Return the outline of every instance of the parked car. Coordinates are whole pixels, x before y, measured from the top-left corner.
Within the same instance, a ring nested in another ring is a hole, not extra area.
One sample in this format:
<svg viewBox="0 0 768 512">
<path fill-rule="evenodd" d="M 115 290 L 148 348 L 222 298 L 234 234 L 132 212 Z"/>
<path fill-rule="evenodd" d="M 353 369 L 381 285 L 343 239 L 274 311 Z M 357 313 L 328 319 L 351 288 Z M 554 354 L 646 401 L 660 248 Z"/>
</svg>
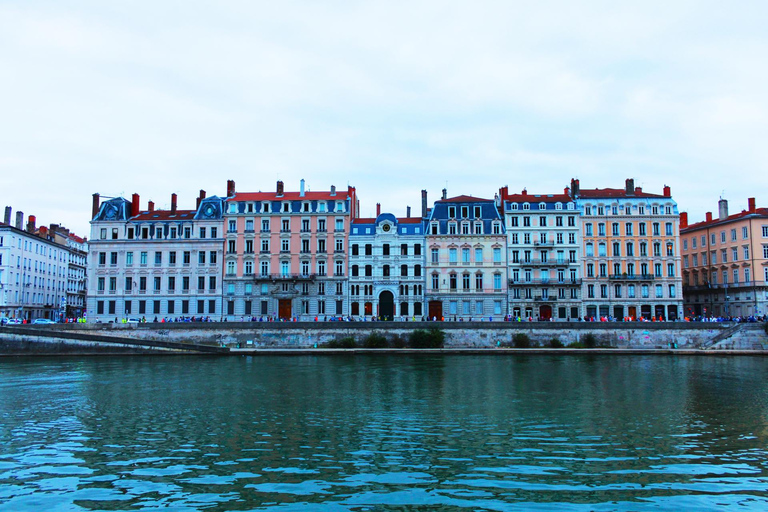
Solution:
<svg viewBox="0 0 768 512">
<path fill-rule="evenodd" d="M 40 318 L 33 320 L 32 324 L 55 324 L 56 322 L 52 320 L 43 318 Z"/>
<path fill-rule="evenodd" d="M 10 325 L 18 325 L 22 324 L 22 323 L 21 319 L 15 318 L 10 318 L 7 323 Z"/>
<path fill-rule="evenodd" d="M 137 318 L 128 318 L 126 321 L 126 323 L 131 324 L 137 324 L 141 322 L 141 320 Z"/>
</svg>

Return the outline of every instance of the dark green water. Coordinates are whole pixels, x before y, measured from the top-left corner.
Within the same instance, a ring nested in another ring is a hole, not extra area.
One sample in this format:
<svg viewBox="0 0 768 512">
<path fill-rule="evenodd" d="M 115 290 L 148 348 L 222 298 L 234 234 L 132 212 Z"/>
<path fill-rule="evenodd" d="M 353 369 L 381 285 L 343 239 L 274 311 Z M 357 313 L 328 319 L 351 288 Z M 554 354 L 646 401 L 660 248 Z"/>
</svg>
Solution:
<svg viewBox="0 0 768 512">
<path fill-rule="evenodd" d="M 724 505 L 742 510 L 768 510 L 768 359 L 754 357 L 448 356 L 230 357 L 124 357 L 0 360 L 0 510 L 268 510 L 392 511 L 399 510 L 721 510 Z"/>
</svg>

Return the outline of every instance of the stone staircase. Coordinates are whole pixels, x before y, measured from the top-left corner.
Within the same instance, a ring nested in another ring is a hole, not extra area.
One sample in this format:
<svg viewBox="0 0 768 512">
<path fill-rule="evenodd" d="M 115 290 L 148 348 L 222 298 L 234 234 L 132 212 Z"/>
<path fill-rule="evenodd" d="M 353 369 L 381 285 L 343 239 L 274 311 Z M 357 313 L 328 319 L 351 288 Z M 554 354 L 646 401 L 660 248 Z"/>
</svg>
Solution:
<svg viewBox="0 0 768 512">
<path fill-rule="evenodd" d="M 760 323 L 742 323 L 729 328 L 715 336 L 705 345 L 700 348 L 710 350 L 730 349 L 753 350 L 768 350 L 768 337 L 764 330 L 764 324 Z"/>
</svg>

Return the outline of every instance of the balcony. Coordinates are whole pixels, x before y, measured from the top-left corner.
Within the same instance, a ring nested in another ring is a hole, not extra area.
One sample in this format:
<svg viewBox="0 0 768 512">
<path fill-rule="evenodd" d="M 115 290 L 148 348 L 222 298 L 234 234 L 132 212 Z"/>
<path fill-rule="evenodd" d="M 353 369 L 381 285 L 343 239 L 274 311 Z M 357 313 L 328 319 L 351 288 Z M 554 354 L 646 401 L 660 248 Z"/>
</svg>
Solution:
<svg viewBox="0 0 768 512">
<path fill-rule="evenodd" d="M 324 274 L 315 274 L 293 273 L 275 273 L 273 274 L 264 274 L 254 275 L 253 279 L 257 281 L 281 281 L 304 280 L 314 281 L 319 276 L 324 276 Z"/>
<path fill-rule="evenodd" d="M 544 279 L 534 279 L 526 281 L 509 279 L 509 286 L 533 286 L 537 285 L 556 286 L 580 286 L 583 280 L 579 279 L 566 279 L 562 280 Z"/>
<path fill-rule="evenodd" d="M 550 240 L 552 241 L 535 241 L 533 245 L 536 247 L 553 247 L 555 244 L 554 240 Z"/>
<path fill-rule="evenodd" d="M 633 274 L 632 275 L 626 274 L 613 274 L 608 276 L 609 280 L 634 281 L 653 281 L 655 278 L 653 274 L 641 274 L 637 275 Z"/>
<path fill-rule="evenodd" d="M 525 260 L 519 263 L 520 265 L 525 266 L 539 267 L 543 266 L 547 266 L 566 267 L 572 264 L 570 260 L 560 259 L 549 259 L 545 260 L 534 258 L 535 259 Z"/>
</svg>

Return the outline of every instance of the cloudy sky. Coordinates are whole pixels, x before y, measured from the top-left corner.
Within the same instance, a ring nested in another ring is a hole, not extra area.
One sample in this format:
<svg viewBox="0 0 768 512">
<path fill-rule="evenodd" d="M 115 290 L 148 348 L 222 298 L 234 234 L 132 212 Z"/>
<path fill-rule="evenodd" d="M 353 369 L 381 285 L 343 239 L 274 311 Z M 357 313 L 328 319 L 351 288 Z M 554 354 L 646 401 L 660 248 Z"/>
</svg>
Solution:
<svg viewBox="0 0 768 512">
<path fill-rule="evenodd" d="M 579 177 L 583 188 L 621 187 L 628 176 L 652 193 L 669 184 L 680 207 L 697 220 L 724 195 L 734 211 L 746 208 L 746 197 L 757 196 L 759 205 L 768 205 L 768 42 L 766 2 L 646 1 L 524 2 L 503 1 L 269 2 L 200 2 L 4 1 L 0 1 L 0 193 L 3 203 L 38 217 L 38 224 L 61 223 L 87 236 L 91 196 L 141 195 L 143 209 L 148 199 L 165 208 L 176 191 L 180 208 L 192 208 L 199 189 L 223 196 L 227 179 L 235 179 L 239 191 L 273 190 L 278 178 L 295 190 L 303 177 L 312 191 L 356 185 L 364 216 L 373 215 L 377 201 L 386 210 L 404 216 L 406 204 L 419 209 L 421 189 L 428 189 L 430 202 L 447 186 L 448 194 L 492 197 L 500 186 L 537 193 L 561 192 L 572 177 Z"/>
</svg>

